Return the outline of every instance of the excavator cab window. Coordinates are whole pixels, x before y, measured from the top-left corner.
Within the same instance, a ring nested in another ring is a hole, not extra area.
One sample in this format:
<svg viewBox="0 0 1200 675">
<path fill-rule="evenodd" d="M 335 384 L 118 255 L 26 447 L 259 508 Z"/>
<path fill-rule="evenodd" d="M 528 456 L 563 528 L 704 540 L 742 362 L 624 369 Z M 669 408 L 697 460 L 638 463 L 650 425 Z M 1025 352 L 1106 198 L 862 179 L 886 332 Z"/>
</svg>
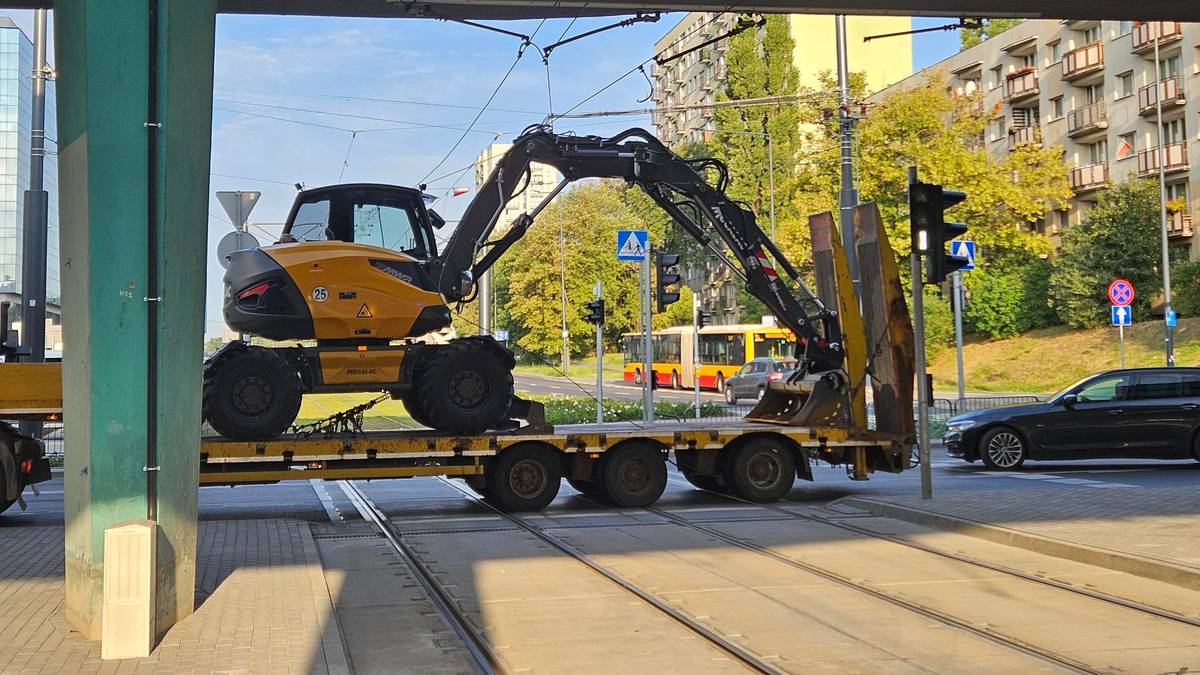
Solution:
<svg viewBox="0 0 1200 675">
<path fill-rule="evenodd" d="M 423 261 L 437 256 L 430 219 L 418 191 L 391 185 L 359 184 L 333 186 L 306 191 L 299 194 L 283 233 L 300 242 L 323 241 L 344 241 L 390 249 Z"/>
</svg>

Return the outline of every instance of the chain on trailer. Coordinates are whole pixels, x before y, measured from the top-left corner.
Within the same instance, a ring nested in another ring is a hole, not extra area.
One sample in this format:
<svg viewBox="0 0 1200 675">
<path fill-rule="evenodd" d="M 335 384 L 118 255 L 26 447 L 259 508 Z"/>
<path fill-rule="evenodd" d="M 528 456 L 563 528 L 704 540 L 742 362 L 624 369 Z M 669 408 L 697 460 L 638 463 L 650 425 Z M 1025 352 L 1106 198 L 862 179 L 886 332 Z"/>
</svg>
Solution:
<svg viewBox="0 0 1200 675">
<path fill-rule="evenodd" d="M 335 413 L 323 419 L 308 423 L 292 425 L 290 432 L 306 438 L 319 434 L 326 436 L 351 434 L 360 435 L 364 434 L 365 413 L 372 408 L 387 400 L 392 398 L 391 394 L 384 393 L 374 399 L 340 412 Z"/>
</svg>

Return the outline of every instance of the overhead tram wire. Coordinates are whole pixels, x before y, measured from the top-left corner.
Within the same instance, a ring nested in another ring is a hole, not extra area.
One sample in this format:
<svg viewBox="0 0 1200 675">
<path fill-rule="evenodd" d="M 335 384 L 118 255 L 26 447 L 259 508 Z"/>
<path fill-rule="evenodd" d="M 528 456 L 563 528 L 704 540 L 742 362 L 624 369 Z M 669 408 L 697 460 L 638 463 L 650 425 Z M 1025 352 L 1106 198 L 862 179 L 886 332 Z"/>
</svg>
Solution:
<svg viewBox="0 0 1200 675">
<path fill-rule="evenodd" d="M 408 127 L 370 130 L 372 131 L 418 129 L 428 128 L 458 130 L 464 130 L 463 125 L 451 125 L 420 122 L 334 111 L 259 103 L 229 99 L 214 99 L 220 103 L 241 105 L 287 111 L 338 117 L 353 119 L 409 125 Z M 481 130 L 474 133 L 495 133 Z"/>
<path fill-rule="evenodd" d="M 435 102 L 360 96 L 337 94 L 307 93 L 301 93 L 289 91 L 274 91 L 221 87 L 214 87 L 214 90 L 242 93 L 277 96 L 287 96 L 305 98 L 319 98 L 392 104 L 447 108 L 467 110 L 479 110 L 480 106 Z M 491 111 L 530 115 L 541 115 L 538 111 L 491 107 Z"/>
<path fill-rule="evenodd" d="M 653 56 L 641 62 L 599 89 L 578 102 L 563 113 L 547 118 L 546 122 L 550 122 L 572 112 L 602 93 L 606 91 L 634 73 L 642 69 L 647 65 L 671 49 L 695 35 L 714 22 L 723 15 L 729 13 L 746 0 L 736 0 L 722 11 L 718 12 L 692 30 L 686 33 L 665 47 Z M 723 34 L 722 39 L 729 37 L 732 33 Z"/>
<path fill-rule="evenodd" d="M 519 48 L 516 57 L 511 65 L 484 104 L 478 111 L 475 117 L 447 152 L 421 180 L 417 181 L 418 184 L 424 184 L 430 176 L 443 166 L 446 161 L 450 158 L 486 111 L 523 57 L 528 47 L 533 45 L 531 41 L 537 34 L 545 23 L 547 19 L 542 19 L 538 26 Z"/>
</svg>

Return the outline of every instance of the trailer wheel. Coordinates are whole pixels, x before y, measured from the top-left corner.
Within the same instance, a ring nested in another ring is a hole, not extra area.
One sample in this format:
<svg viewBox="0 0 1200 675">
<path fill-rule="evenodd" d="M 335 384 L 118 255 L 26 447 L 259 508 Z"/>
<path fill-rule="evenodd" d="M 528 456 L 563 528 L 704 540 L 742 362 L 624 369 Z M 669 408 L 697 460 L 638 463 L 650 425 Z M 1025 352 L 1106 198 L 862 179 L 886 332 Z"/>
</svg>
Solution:
<svg viewBox="0 0 1200 675">
<path fill-rule="evenodd" d="M 543 509 L 557 496 L 561 481 L 561 462 L 556 449 L 537 443 L 521 443 L 504 450 L 490 465 L 486 474 L 488 498 L 504 511 L 537 511 Z"/>
<path fill-rule="evenodd" d="M 633 441 L 623 443 L 603 454 L 599 468 L 602 479 L 601 483 L 608 499 L 618 506 L 628 508 L 639 508 L 651 505 L 663 494 L 667 480 L 667 471 L 663 452 L 659 447 L 646 442 Z"/>
<path fill-rule="evenodd" d="M 505 420 L 514 395 L 512 372 L 490 350 L 472 341 L 460 340 L 437 348 L 420 372 L 418 380 L 413 383 L 415 399 L 430 427 L 453 434 L 472 435 L 500 426 Z"/>
<path fill-rule="evenodd" d="M 295 369 L 276 351 L 264 347 L 246 346 L 210 360 L 204 367 L 203 416 L 220 435 L 233 440 L 266 440 L 282 434 L 294 421 L 299 411 L 302 400 L 301 381 Z"/>
<path fill-rule="evenodd" d="M 792 449 L 776 438 L 755 437 L 733 448 L 724 468 L 725 483 L 736 497 L 758 503 L 767 503 L 777 501 L 783 497 L 791 490 L 795 477 L 795 464 Z"/>
<path fill-rule="evenodd" d="M 488 498 L 486 476 L 482 474 L 474 474 L 472 475 L 463 476 L 464 483 L 475 493 L 481 497 Z"/>
<path fill-rule="evenodd" d="M 586 497 L 595 500 L 606 500 L 607 496 L 603 486 L 598 482 L 593 480 L 573 479 L 567 479 L 568 484 L 574 489 Z"/>
</svg>

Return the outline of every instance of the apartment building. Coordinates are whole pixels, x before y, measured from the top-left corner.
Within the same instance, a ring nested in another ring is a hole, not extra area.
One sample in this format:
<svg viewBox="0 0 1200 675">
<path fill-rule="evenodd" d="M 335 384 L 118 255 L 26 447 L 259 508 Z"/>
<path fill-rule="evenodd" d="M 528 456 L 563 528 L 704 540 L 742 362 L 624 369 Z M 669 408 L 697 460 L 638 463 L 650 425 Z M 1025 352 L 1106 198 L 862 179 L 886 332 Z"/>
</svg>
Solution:
<svg viewBox="0 0 1200 675">
<path fill-rule="evenodd" d="M 946 78 L 948 87 L 956 95 L 983 92 L 985 110 L 997 111 L 983 139 L 989 151 L 1000 156 L 1025 143 L 1062 147 L 1070 172 L 1070 181 L 1074 194 L 1067 209 L 1053 212 L 1037 227 L 1055 239 L 1064 229 L 1079 222 L 1108 186 L 1135 176 L 1157 179 L 1160 159 L 1158 117 L 1161 106 L 1162 161 L 1165 172 L 1170 240 L 1174 257 L 1200 257 L 1192 226 L 1200 183 L 1200 25 L 1166 21 L 1147 22 L 1030 20 L 949 58 L 875 95 L 876 101 L 899 89 L 916 86 L 934 73 Z"/>
<path fill-rule="evenodd" d="M 533 210 L 554 188 L 561 180 L 558 171 L 551 166 L 539 163 L 530 163 L 530 183 L 521 193 L 515 196 L 506 206 L 497 222 L 497 231 L 503 231 L 521 214 Z M 485 148 L 477 158 L 474 169 L 475 175 L 475 184 L 476 190 L 487 180 L 497 164 L 511 148 L 513 144 L 495 143 Z"/>
<path fill-rule="evenodd" d="M 654 69 L 654 123 L 658 137 L 672 147 L 689 142 L 702 142 L 715 128 L 712 110 L 694 106 L 714 103 L 726 82 L 724 55 L 729 45 L 729 40 L 722 40 Z M 847 53 L 851 71 L 864 73 L 869 90 L 877 91 L 911 74 L 913 57 L 911 35 L 863 42 L 863 37 L 904 31 L 911 29 L 910 17 L 878 16 L 854 16 L 847 19 Z M 822 72 L 836 73 L 835 27 L 833 15 L 788 15 L 789 30 L 794 42 L 793 59 L 800 87 L 817 88 Z M 692 12 L 687 14 L 655 44 L 654 51 L 670 58 L 727 32 L 737 24 L 738 16 L 733 13 Z"/>
</svg>

